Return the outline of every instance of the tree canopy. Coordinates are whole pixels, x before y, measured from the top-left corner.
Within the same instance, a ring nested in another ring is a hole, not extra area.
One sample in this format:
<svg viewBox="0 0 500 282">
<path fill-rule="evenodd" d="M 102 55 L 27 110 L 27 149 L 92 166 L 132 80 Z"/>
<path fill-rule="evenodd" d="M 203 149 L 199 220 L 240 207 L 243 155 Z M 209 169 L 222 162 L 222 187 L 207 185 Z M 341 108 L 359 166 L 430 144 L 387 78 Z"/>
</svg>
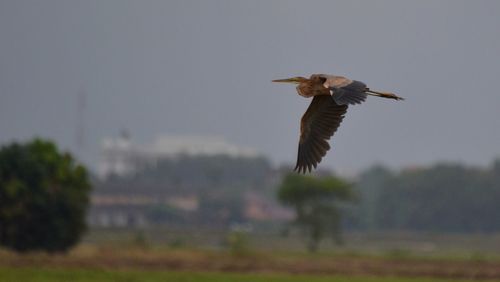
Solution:
<svg viewBox="0 0 500 282">
<path fill-rule="evenodd" d="M 284 204 L 290 206 L 295 210 L 296 216 L 292 224 L 298 227 L 305 232 L 308 238 L 308 247 L 310 251 L 315 251 L 320 241 L 329 233 L 339 243 L 341 239 L 340 234 L 341 213 L 340 215 L 339 203 L 352 200 L 353 196 L 350 184 L 336 177 L 331 177 L 317 178 L 295 174 L 289 174 L 284 179 L 278 191 L 278 199 Z"/>
<path fill-rule="evenodd" d="M 459 164 L 439 164 L 429 167 L 416 168 L 403 170 L 399 172 L 392 172 L 380 166 L 371 169 L 362 174 L 356 186 L 361 198 L 352 223 L 354 228 L 373 230 L 394 230 L 473 233 L 482 232 L 497 232 L 500 228 L 500 209 L 498 205 L 500 201 L 500 161 L 496 160 L 490 168 L 469 167 Z"/>
<path fill-rule="evenodd" d="M 85 229 L 85 214 L 89 201 L 90 186 L 86 169 L 81 165 L 77 164 L 69 153 L 60 153 L 56 145 L 49 141 L 37 139 L 24 144 L 14 143 L 0 148 L 0 244 L 17 251 L 44 250 L 51 252 L 64 251 L 76 243 Z"/>
</svg>

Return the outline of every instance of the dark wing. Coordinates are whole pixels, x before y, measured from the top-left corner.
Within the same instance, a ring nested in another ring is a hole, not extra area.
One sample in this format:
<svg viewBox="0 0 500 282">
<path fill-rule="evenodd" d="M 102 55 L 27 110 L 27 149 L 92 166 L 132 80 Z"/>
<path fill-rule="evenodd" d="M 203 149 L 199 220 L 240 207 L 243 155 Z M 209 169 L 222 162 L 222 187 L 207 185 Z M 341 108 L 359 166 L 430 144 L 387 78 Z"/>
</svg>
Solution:
<svg viewBox="0 0 500 282">
<path fill-rule="evenodd" d="M 297 163 L 294 171 L 305 173 L 307 169 L 310 173 L 313 167 L 315 168 L 322 158 L 330 148 L 328 141 L 336 131 L 343 119 L 348 107 L 347 105 L 338 105 L 330 95 L 315 96 L 301 120 L 300 137 L 298 151 Z"/>
<path fill-rule="evenodd" d="M 326 80 L 324 86 L 330 90 L 333 98 L 340 105 L 348 105 L 359 104 L 365 101 L 367 96 L 366 92 L 368 89 L 366 85 L 362 82 L 354 80 L 351 80 L 341 76 L 337 76 L 323 75 Z"/>
</svg>

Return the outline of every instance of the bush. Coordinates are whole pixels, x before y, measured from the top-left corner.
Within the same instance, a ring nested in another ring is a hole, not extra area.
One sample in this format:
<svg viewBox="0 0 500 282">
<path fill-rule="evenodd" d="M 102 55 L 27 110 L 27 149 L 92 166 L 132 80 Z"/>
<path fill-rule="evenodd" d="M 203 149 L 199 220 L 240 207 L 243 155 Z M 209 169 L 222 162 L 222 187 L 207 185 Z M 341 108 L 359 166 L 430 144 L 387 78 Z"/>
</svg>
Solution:
<svg viewBox="0 0 500 282">
<path fill-rule="evenodd" d="M 227 242 L 229 246 L 229 250 L 232 255 L 239 256 L 244 256 L 250 254 L 250 245 L 248 237 L 245 231 L 232 231 L 228 234 L 227 238 Z"/>
<path fill-rule="evenodd" d="M 0 244 L 16 251 L 44 250 L 50 252 L 65 251 L 70 247 L 77 243 L 86 227 L 85 216 L 89 201 L 90 186 L 86 169 L 76 163 L 69 153 L 60 153 L 52 142 L 36 139 L 28 143 L 24 144 L 13 143 L 0 149 Z"/>
</svg>

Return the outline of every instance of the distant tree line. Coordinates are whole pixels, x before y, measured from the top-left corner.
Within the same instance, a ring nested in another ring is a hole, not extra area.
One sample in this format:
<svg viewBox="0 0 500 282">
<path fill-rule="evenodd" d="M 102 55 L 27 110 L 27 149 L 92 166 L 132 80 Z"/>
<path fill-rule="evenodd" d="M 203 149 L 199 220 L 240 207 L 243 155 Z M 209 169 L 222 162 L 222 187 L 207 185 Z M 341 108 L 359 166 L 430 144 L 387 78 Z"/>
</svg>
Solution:
<svg viewBox="0 0 500 282">
<path fill-rule="evenodd" d="M 435 232 L 500 232 L 500 158 L 488 167 L 472 167 L 457 163 L 444 163 L 426 167 L 411 168 L 395 171 L 382 166 L 374 166 L 361 173 L 353 182 L 353 201 L 339 206 L 344 228 L 348 230 L 373 231 L 412 231 Z M 112 177 L 105 181 L 96 183 L 96 193 L 134 193 L 139 191 L 153 195 L 197 195 L 200 204 L 196 213 L 187 214 L 168 206 L 153 206 L 147 214 L 153 222 L 179 223 L 183 225 L 198 224 L 203 221 L 213 224 L 225 224 L 244 221 L 244 194 L 249 191 L 255 191 L 277 201 L 277 190 L 290 169 L 275 170 L 265 157 L 252 158 L 221 156 L 181 156 L 177 158 L 162 160 L 128 177 Z"/>
<path fill-rule="evenodd" d="M 138 184 L 145 186 L 162 186 L 162 189 L 175 189 L 182 187 L 184 191 L 190 192 L 204 190 L 213 186 L 216 190 L 223 186 L 242 186 L 261 187 L 265 184 L 271 170 L 271 166 L 268 160 L 263 157 L 233 157 L 225 155 L 205 156 L 196 156 L 182 155 L 175 158 L 165 158 L 160 160 L 156 163 L 147 166 L 132 175 L 122 177 L 114 176 L 107 179 L 106 184 L 109 186 L 117 185 L 121 186 L 125 183 L 131 186 Z"/>
<path fill-rule="evenodd" d="M 225 155 L 205 156 L 197 156 L 181 155 L 174 158 L 163 158 L 156 163 L 150 165 L 131 175 L 119 177 L 115 176 L 110 177 L 104 181 L 96 181 L 96 194 L 112 194 L 149 195 L 155 197 L 162 197 L 196 195 L 199 202 L 198 209 L 193 212 L 185 212 L 163 203 L 151 206 L 146 213 L 147 219 L 151 222 L 160 224 L 181 225 L 194 225 L 207 224 L 213 226 L 221 226 L 245 221 L 244 214 L 244 196 L 246 192 L 257 191 L 261 194 L 273 193 L 274 184 L 272 176 L 272 168 L 270 162 L 265 157 L 234 157 Z"/>
<path fill-rule="evenodd" d="M 500 158 L 487 168 L 468 167 L 460 164 L 438 164 L 430 167 L 407 169 L 398 172 L 394 172 L 382 166 L 375 166 L 361 174 L 356 186 L 356 191 L 358 195 L 358 204 L 345 211 L 350 215 L 346 223 L 348 228 L 363 230 L 395 230 L 468 233 L 475 232 L 500 232 Z"/>
<path fill-rule="evenodd" d="M 248 158 L 221 156 L 182 156 L 174 159 L 165 159 L 135 174 L 124 177 L 112 177 L 104 181 L 94 180 L 97 193 L 110 194 L 148 194 L 157 197 L 165 196 L 196 195 L 199 200 L 198 210 L 191 214 L 179 210 L 167 205 L 152 205 L 147 212 L 152 222 L 176 222 L 185 225 L 197 225 L 204 223 L 215 226 L 244 222 L 244 194 L 251 191 L 272 198 L 276 197 L 297 212 L 292 224 L 306 232 L 310 240 L 309 249 L 316 249 L 318 242 L 328 234 L 339 240 L 340 227 L 364 231 L 401 231 L 483 233 L 500 231 L 500 158 L 487 168 L 466 166 L 461 164 L 437 164 L 432 166 L 394 171 L 382 166 L 375 166 L 363 172 L 354 183 L 330 176 L 321 178 L 291 174 L 289 169 L 274 170 L 266 158 Z M 86 169 L 68 153 L 60 152 L 56 145 L 47 140 L 35 139 L 24 144 L 14 143 L 0 147 L 0 245 L 19 251 L 44 250 L 51 252 L 65 251 L 78 242 L 85 229 L 85 215 L 89 202 L 90 182 Z"/>
</svg>

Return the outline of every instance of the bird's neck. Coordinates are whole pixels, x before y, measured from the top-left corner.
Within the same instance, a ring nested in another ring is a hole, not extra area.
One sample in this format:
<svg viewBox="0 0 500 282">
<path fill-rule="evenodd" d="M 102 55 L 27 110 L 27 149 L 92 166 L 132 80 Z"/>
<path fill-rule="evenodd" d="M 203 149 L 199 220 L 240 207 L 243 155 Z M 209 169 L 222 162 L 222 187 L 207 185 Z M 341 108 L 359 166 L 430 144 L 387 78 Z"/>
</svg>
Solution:
<svg viewBox="0 0 500 282">
<path fill-rule="evenodd" d="M 319 83 L 314 83 L 313 81 L 309 80 L 310 81 L 300 83 L 297 87 L 297 91 L 300 96 L 308 98 L 311 97 L 319 95 L 330 95 L 330 93 L 328 89 L 323 86 L 323 84 Z"/>
</svg>

